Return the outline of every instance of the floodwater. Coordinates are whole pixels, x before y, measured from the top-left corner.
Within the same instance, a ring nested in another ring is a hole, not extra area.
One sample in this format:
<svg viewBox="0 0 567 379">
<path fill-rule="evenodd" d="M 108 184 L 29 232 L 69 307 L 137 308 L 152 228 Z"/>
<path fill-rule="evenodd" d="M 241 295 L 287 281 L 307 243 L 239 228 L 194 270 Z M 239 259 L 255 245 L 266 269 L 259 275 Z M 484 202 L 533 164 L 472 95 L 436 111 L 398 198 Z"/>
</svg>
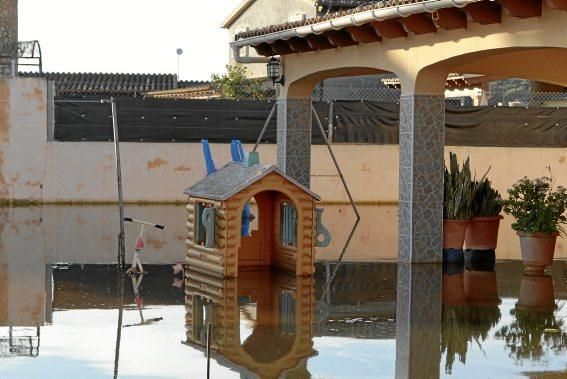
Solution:
<svg viewBox="0 0 567 379">
<path fill-rule="evenodd" d="M 326 220 L 335 242 L 319 255 L 314 278 L 294 277 L 285 272 L 245 271 L 236 279 L 221 280 L 190 272 L 186 281 L 170 267 L 184 258 L 184 207 L 171 206 L 128 207 L 126 215 L 166 224 L 166 231 L 148 230 L 142 260 L 148 273 L 133 279 L 118 271 L 112 263 L 116 261 L 117 209 L 108 206 L 74 207 L 1 208 L 0 218 L 0 378 L 206 378 L 207 369 L 206 346 L 210 346 L 210 378 L 286 377 L 291 378 L 552 378 L 567 377 L 567 262 L 559 260 L 542 276 L 526 276 L 519 260 L 461 265 L 411 265 L 395 263 L 395 207 L 362 207 L 363 220 L 340 264 L 336 261 L 351 227 L 347 207 L 328 207 Z M 498 258 L 520 256 L 511 239 L 495 252 Z M 128 246 L 138 231 L 132 226 L 127 226 Z"/>
</svg>

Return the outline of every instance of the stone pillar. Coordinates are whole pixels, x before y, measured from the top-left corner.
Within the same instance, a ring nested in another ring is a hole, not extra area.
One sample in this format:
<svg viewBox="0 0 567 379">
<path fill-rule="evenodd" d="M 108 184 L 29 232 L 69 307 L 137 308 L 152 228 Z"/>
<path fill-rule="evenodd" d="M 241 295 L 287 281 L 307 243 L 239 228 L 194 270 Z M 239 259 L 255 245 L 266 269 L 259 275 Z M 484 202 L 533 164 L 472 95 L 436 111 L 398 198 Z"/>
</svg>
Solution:
<svg viewBox="0 0 567 379">
<path fill-rule="evenodd" d="M 288 175 L 303 185 L 309 188 L 310 184 L 311 150 L 311 125 L 312 121 L 311 98 L 279 98 L 277 105 L 277 166 Z"/>
<path fill-rule="evenodd" d="M 18 41 L 18 12 L 17 10 L 18 0 L 0 0 L 0 55 L 5 54 L 2 50 L 1 45 L 13 43 Z M 8 71 L 5 70 L 10 69 L 11 61 L 8 59 L 0 59 L 0 76 Z"/>
<path fill-rule="evenodd" d="M 439 378 L 440 374 L 441 348 L 442 281 L 442 267 L 438 264 L 431 264 L 415 265 L 399 262 L 398 268 L 396 312 L 396 378 L 408 379 L 413 378 Z"/>
<path fill-rule="evenodd" d="M 18 40 L 18 14 L 17 10 L 18 0 L 0 0 L 0 43 L 10 42 L 14 42 Z"/>
<path fill-rule="evenodd" d="M 411 94 L 413 95 L 402 95 L 400 102 L 400 134 L 399 143 L 400 147 L 399 180 L 399 214 L 398 261 L 412 263 L 442 262 L 442 230 L 443 208 L 445 110 L 444 96 Z"/>
</svg>

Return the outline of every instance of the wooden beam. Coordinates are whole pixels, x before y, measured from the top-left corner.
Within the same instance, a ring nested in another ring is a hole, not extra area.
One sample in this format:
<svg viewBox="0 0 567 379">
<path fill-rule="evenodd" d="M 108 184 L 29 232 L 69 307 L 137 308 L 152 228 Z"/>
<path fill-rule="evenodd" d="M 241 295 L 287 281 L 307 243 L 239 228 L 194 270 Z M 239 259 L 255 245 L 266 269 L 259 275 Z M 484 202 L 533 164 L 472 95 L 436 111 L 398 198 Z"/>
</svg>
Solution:
<svg viewBox="0 0 567 379">
<path fill-rule="evenodd" d="M 437 12 L 432 14 L 432 19 L 437 27 L 449 30 L 460 29 L 467 28 L 467 15 L 463 12 L 457 8 L 444 8 L 437 10 Z"/>
<path fill-rule="evenodd" d="M 419 13 L 417 14 L 413 14 L 409 16 L 400 19 L 404 24 L 407 30 L 417 35 L 432 33 L 436 33 L 437 29 L 432 20 L 429 16 L 423 13 Z"/>
<path fill-rule="evenodd" d="M 272 49 L 270 45 L 266 43 L 261 43 L 261 44 L 253 46 L 259 55 L 268 57 L 270 56 L 277 55 Z"/>
<path fill-rule="evenodd" d="M 562 10 L 567 10 L 567 0 L 546 0 L 546 3 L 549 8 L 557 9 Z"/>
<path fill-rule="evenodd" d="M 372 22 L 371 25 L 375 30 L 378 35 L 383 38 L 391 39 L 403 37 L 407 37 L 407 33 L 402 24 L 395 20 L 386 20 L 378 22 Z"/>
<path fill-rule="evenodd" d="M 270 45 L 273 51 L 277 53 L 279 55 L 286 55 L 291 54 L 295 52 L 289 45 L 286 41 L 280 40 L 276 40 Z"/>
<path fill-rule="evenodd" d="M 523 18 L 540 17 L 542 14 L 542 0 L 499 0 L 503 8 L 506 15 L 514 17 Z"/>
<path fill-rule="evenodd" d="M 469 21 L 479 23 L 483 25 L 499 23 L 502 21 L 502 9 L 499 3 L 492 2 L 479 2 L 471 3 L 464 8 L 466 14 Z"/>
<path fill-rule="evenodd" d="M 331 30 L 324 33 L 324 34 L 332 45 L 337 47 L 341 47 L 352 46 L 358 43 L 352 39 L 349 33 L 345 31 L 341 30 Z"/>
<path fill-rule="evenodd" d="M 303 38 L 308 42 L 308 45 L 314 50 L 322 50 L 329 49 L 334 47 L 329 41 L 326 37 L 317 35 L 308 35 Z"/>
<path fill-rule="evenodd" d="M 363 25 L 361 26 L 357 26 L 347 27 L 346 30 L 350 35 L 353 40 L 358 43 L 368 43 L 377 42 L 381 41 L 381 37 L 377 35 L 377 34 L 374 28 L 368 25 Z"/>
<path fill-rule="evenodd" d="M 314 50 L 311 48 L 306 40 L 298 37 L 293 37 L 287 41 L 290 47 L 290 48 L 296 52 L 306 52 Z"/>
</svg>

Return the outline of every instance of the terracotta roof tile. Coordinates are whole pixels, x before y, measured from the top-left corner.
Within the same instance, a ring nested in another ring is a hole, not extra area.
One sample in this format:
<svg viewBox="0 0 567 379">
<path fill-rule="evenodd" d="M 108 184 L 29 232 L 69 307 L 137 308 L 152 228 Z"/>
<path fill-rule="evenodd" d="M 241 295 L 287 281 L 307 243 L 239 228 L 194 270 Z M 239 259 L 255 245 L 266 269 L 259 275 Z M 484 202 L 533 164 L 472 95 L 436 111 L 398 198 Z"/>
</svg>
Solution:
<svg viewBox="0 0 567 379">
<path fill-rule="evenodd" d="M 32 72 L 20 72 L 19 77 L 44 77 L 54 82 L 57 95 L 102 95 L 131 96 L 144 94 L 145 92 L 165 90 L 180 88 L 186 88 L 194 86 L 201 86 L 208 83 L 200 81 L 178 81 L 176 74 L 140 74 L 118 73 L 71 73 L 49 72 L 40 73 Z"/>
<path fill-rule="evenodd" d="M 304 20 L 263 27 L 236 34 L 235 39 L 236 40 L 260 36 L 282 31 L 289 30 L 304 26 L 311 25 L 330 20 L 340 17 L 370 10 L 373 10 L 401 5 L 411 4 L 424 2 L 424 0 L 385 0 L 361 6 L 355 8 L 332 13 L 322 16 L 315 17 Z"/>
</svg>

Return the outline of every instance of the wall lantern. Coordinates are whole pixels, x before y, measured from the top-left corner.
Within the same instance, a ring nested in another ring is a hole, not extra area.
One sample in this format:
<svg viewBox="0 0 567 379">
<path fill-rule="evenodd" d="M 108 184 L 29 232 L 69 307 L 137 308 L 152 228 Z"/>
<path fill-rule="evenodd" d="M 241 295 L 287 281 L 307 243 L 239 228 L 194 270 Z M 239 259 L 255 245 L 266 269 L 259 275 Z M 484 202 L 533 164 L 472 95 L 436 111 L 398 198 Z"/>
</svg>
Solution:
<svg viewBox="0 0 567 379">
<path fill-rule="evenodd" d="M 267 77 L 272 80 L 273 84 L 279 84 L 284 85 L 284 77 L 282 73 L 281 72 L 281 65 L 280 61 L 276 58 L 274 57 L 273 56 L 267 64 Z"/>
</svg>

